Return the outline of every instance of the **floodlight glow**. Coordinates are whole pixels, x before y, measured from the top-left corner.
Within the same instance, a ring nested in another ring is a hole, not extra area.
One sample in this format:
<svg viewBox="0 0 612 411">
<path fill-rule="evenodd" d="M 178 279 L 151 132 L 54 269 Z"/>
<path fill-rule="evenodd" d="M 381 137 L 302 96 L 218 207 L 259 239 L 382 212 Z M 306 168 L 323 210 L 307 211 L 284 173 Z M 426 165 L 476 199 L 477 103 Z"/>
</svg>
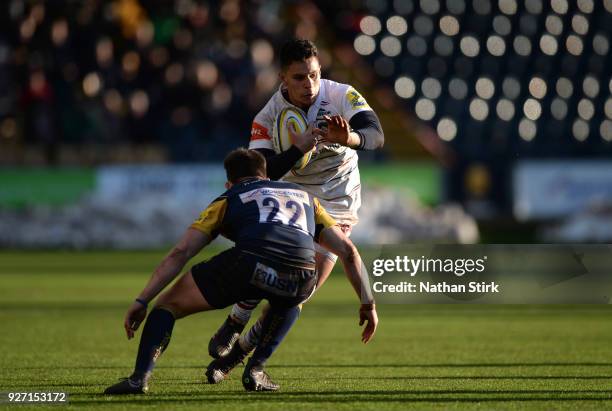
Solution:
<svg viewBox="0 0 612 411">
<path fill-rule="evenodd" d="M 556 15 L 551 15 L 546 16 L 545 24 L 546 30 L 553 35 L 558 36 L 563 32 L 563 23 L 560 17 Z"/>
<path fill-rule="evenodd" d="M 486 15 L 491 13 L 491 5 L 489 1 L 490 0 L 473 0 L 473 8 L 476 13 L 482 15 Z"/>
<path fill-rule="evenodd" d="M 605 140 L 605 141 L 610 142 L 612 141 L 612 121 L 608 120 L 604 120 L 601 124 L 599 129 L 601 137 Z"/>
<path fill-rule="evenodd" d="M 567 103 L 562 99 L 557 97 L 552 101 L 551 106 L 551 113 L 553 117 L 557 120 L 563 120 L 567 116 L 568 108 Z"/>
<path fill-rule="evenodd" d="M 455 14 L 462 14 L 465 10 L 465 4 L 463 0 L 447 0 L 446 4 L 449 12 Z"/>
<path fill-rule="evenodd" d="M 436 111 L 436 107 L 434 103 L 430 100 L 425 98 L 420 98 L 417 102 L 415 106 L 415 111 L 417 115 L 421 120 L 428 121 L 432 119 L 435 115 Z"/>
<path fill-rule="evenodd" d="M 376 44 L 373 38 L 367 35 L 363 34 L 356 37 L 354 41 L 354 48 L 359 54 L 364 55 L 369 55 L 374 52 L 376 48 Z"/>
<path fill-rule="evenodd" d="M 424 80 L 421 85 L 422 94 L 426 97 L 433 100 L 439 97 L 441 93 L 442 88 L 439 80 L 429 77 Z"/>
<path fill-rule="evenodd" d="M 535 137 L 537 133 L 537 128 L 536 123 L 524 117 L 520 122 L 518 128 L 520 138 L 528 142 L 532 141 Z"/>
<path fill-rule="evenodd" d="M 594 5 L 593 0 L 578 0 L 578 7 L 582 12 L 587 14 L 592 13 L 594 9 Z"/>
<path fill-rule="evenodd" d="M 446 15 L 440 19 L 439 26 L 441 31 L 448 36 L 453 36 L 458 34 L 460 29 L 460 25 L 457 19 L 453 16 Z"/>
<path fill-rule="evenodd" d="M 509 35 L 511 31 L 511 23 L 508 17 L 502 15 L 498 15 L 494 17 L 493 22 L 493 27 L 496 33 L 503 36 Z"/>
<path fill-rule="evenodd" d="M 453 51 L 453 44 L 452 39 L 444 35 L 440 35 L 435 38 L 434 43 L 434 49 L 438 55 L 445 56 L 450 56 Z"/>
<path fill-rule="evenodd" d="M 400 54 L 401 50 L 401 43 L 396 37 L 392 36 L 387 36 L 382 39 L 380 44 L 380 48 L 383 54 L 390 57 L 394 57 Z"/>
<path fill-rule="evenodd" d="M 576 33 L 581 35 L 585 35 L 588 33 L 589 27 L 589 23 L 585 16 L 580 14 L 577 14 L 572 17 L 572 28 Z"/>
<path fill-rule="evenodd" d="M 510 121 L 514 117 L 515 113 L 515 106 L 510 100 L 506 99 L 500 99 L 497 104 L 496 109 L 497 114 L 499 118 L 505 121 Z"/>
<path fill-rule="evenodd" d="M 424 13 L 432 15 L 438 13 L 440 9 L 440 5 L 438 1 L 439 0 L 421 0 L 420 5 L 421 9 Z"/>
<path fill-rule="evenodd" d="M 568 4 L 567 0 L 551 0 L 551 6 L 553 10 L 554 11 L 558 14 L 566 14 L 568 10 Z"/>
<path fill-rule="evenodd" d="M 508 98 L 512 100 L 517 98 L 520 94 L 521 86 L 519 82 L 516 78 L 512 77 L 508 77 L 504 79 L 502 84 L 502 88 L 504 95 Z"/>
<path fill-rule="evenodd" d="M 579 101 L 579 102 L 577 107 L 578 115 L 583 119 L 587 121 L 591 120 L 593 118 L 595 111 L 595 109 L 593 103 L 588 99 L 584 98 Z"/>
<path fill-rule="evenodd" d="M 541 0 L 530 0 L 525 2 L 525 7 L 528 12 L 532 14 L 539 14 L 541 13 L 543 8 Z"/>
<path fill-rule="evenodd" d="M 486 45 L 487 49 L 491 55 L 496 56 L 502 56 L 505 52 L 506 47 L 505 42 L 502 37 L 495 35 L 488 37 Z"/>
<path fill-rule="evenodd" d="M 573 84 L 568 78 L 562 77 L 557 80 L 556 87 L 557 94 L 565 99 L 570 98 L 573 93 Z"/>
<path fill-rule="evenodd" d="M 487 102 L 479 98 L 474 98 L 470 103 L 469 107 L 469 111 L 471 115 L 475 120 L 480 121 L 484 121 L 487 117 L 489 113 L 489 108 Z"/>
<path fill-rule="evenodd" d="M 466 98 L 468 91 L 467 83 L 463 80 L 458 78 L 452 78 L 449 83 L 449 93 L 453 98 L 457 100 L 461 100 Z"/>
<path fill-rule="evenodd" d="M 599 81 L 593 75 L 589 75 L 587 76 L 586 76 L 583 82 L 583 90 L 584 94 L 591 98 L 595 98 L 599 93 L 600 89 Z"/>
<path fill-rule="evenodd" d="M 388 32 L 396 36 L 402 36 L 407 32 L 408 26 L 406 21 L 403 17 L 399 16 L 392 16 L 387 20 L 386 24 Z"/>
<path fill-rule="evenodd" d="M 555 55 L 558 50 L 558 44 L 556 38 L 549 34 L 544 34 L 540 39 L 540 48 L 544 54 L 551 56 Z"/>
<path fill-rule="evenodd" d="M 360 20 L 360 28 L 363 33 L 369 36 L 373 36 L 377 34 L 381 31 L 381 23 L 379 19 L 375 16 L 366 16 Z"/>
<path fill-rule="evenodd" d="M 547 85 L 543 78 L 535 77 L 530 80 L 529 85 L 529 91 L 532 96 L 538 99 L 543 99 L 547 92 Z"/>
<path fill-rule="evenodd" d="M 423 15 L 419 15 L 414 19 L 413 24 L 414 31 L 419 35 L 425 37 L 430 35 L 433 31 L 433 23 L 430 17 Z"/>
<path fill-rule="evenodd" d="M 415 93 L 416 89 L 414 81 L 410 77 L 402 76 L 395 80 L 394 89 L 396 93 L 399 97 L 407 99 L 413 97 Z"/>
<path fill-rule="evenodd" d="M 427 51 L 427 44 L 423 38 L 415 35 L 408 38 L 407 43 L 407 48 L 410 53 L 415 56 L 419 57 L 424 55 Z"/>
<path fill-rule="evenodd" d="M 594 36 L 593 41 L 593 50 L 598 54 L 602 56 L 606 56 L 608 54 L 609 48 L 609 41 L 606 35 L 599 33 Z"/>
<path fill-rule="evenodd" d="M 530 40 L 526 36 L 520 35 L 518 35 L 514 40 L 513 44 L 515 52 L 519 55 L 523 56 L 527 56 L 531 54 L 531 44 Z"/>
<path fill-rule="evenodd" d="M 397 13 L 401 15 L 407 15 L 412 13 L 414 9 L 414 4 L 413 4 L 412 0 L 394 0 L 393 3 L 394 8 Z"/>
<path fill-rule="evenodd" d="M 573 55 L 578 56 L 582 54 L 583 50 L 583 43 L 581 38 L 576 35 L 572 34 L 573 35 L 569 35 L 566 41 L 566 46 L 569 53 Z"/>
<path fill-rule="evenodd" d="M 480 48 L 478 41 L 475 37 L 471 36 L 466 36 L 461 39 L 460 44 L 460 48 L 463 54 L 469 57 L 475 57 L 479 54 Z"/>
<path fill-rule="evenodd" d="M 441 139 L 448 142 L 453 140 L 456 136 L 457 132 L 457 126 L 455 122 L 451 118 L 445 117 L 438 122 L 437 129 L 438 134 Z"/>
<path fill-rule="evenodd" d="M 516 14 L 517 10 L 517 4 L 515 0 L 499 0 L 498 6 L 502 13 L 509 15 L 513 15 Z"/>
<path fill-rule="evenodd" d="M 542 109 L 540 103 L 536 99 L 530 98 L 525 101 L 523 108 L 524 116 L 531 120 L 535 121 L 540 117 L 542 113 Z"/>
<path fill-rule="evenodd" d="M 482 77 L 477 80 L 475 85 L 475 89 L 478 96 L 486 100 L 490 99 L 494 94 L 495 90 L 495 86 L 492 80 L 488 78 Z"/>
<path fill-rule="evenodd" d="M 583 120 L 582 119 L 578 119 L 576 120 L 575 120 L 572 126 L 572 132 L 574 136 L 575 139 L 581 142 L 585 141 L 588 137 L 589 133 L 589 124 Z"/>
<path fill-rule="evenodd" d="M 608 119 L 612 119 L 612 98 L 608 98 L 604 106 L 604 110 L 605 114 Z"/>
</svg>

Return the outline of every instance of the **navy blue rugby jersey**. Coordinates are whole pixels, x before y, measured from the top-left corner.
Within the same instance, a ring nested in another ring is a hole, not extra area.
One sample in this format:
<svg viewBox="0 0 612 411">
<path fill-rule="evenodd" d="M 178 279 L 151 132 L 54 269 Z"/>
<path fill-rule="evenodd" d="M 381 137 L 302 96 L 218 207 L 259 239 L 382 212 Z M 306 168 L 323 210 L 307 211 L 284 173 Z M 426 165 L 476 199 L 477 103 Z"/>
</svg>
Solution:
<svg viewBox="0 0 612 411">
<path fill-rule="evenodd" d="M 315 263 L 314 241 L 321 229 L 335 225 L 336 221 L 326 212 L 317 199 L 296 184 L 287 182 L 264 180 L 253 178 L 234 185 L 210 204 L 190 227 L 208 234 L 213 238 L 221 234 L 233 241 L 238 248 L 284 265 L 301 268 L 314 269 Z"/>
</svg>

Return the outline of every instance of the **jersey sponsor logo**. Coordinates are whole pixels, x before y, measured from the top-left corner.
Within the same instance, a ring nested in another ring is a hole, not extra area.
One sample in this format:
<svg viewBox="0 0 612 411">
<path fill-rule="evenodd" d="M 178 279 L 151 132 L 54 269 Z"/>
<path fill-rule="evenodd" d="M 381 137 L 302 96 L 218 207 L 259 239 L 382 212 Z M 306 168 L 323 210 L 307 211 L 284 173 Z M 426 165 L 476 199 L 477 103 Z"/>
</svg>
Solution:
<svg viewBox="0 0 612 411">
<path fill-rule="evenodd" d="M 355 89 L 351 88 L 347 91 L 346 96 L 347 100 L 354 111 L 355 110 L 360 108 L 364 108 L 369 107 L 366 101 Z"/>
<path fill-rule="evenodd" d="M 268 133 L 268 129 L 260 124 L 256 122 L 253 122 L 251 132 L 251 140 L 259 140 L 263 139 L 267 140 L 271 140 L 271 138 Z"/>
<path fill-rule="evenodd" d="M 280 296 L 293 297 L 297 296 L 300 283 L 299 284 L 299 279 L 294 277 L 280 278 L 276 270 L 261 263 L 257 263 L 251 279 L 250 283 L 258 288 Z"/>
</svg>

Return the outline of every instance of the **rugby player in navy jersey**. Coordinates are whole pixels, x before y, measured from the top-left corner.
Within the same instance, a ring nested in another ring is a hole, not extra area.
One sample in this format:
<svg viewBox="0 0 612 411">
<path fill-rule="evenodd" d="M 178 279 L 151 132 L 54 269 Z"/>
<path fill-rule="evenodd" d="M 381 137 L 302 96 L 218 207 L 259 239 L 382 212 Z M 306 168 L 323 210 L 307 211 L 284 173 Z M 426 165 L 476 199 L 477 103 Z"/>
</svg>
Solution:
<svg viewBox="0 0 612 411">
<path fill-rule="evenodd" d="M 298 39 L 289 41 L 280 49 L 281 83 L 279 89 L 255 117 L 252 126 L 249 148 L 260 151 L 267 159 L 267 174 L 274 180 L 279 179 L 299 184 L 303 189 L 317 197 L 328 212 L 338 223 L 343 232 L 349 237 L 353 226 L 358 222 L 357 212 L 361 204 L 361 188 L 358 164 L 358 151 L 379 149 L 384 143 L 384 135 L 378 117 L 365 100 L 352 86 L 321 78 L 321 71 L 317 48 L 311 41 Z M 239 358 L 254 349 L 260 337 L 263 317 L 246 333 L 240 336 L 259 300 L 245 300 L 234 305 L 229 316 L 210 340 L 208 350 L 211 356 L 218 359 L 232 354 L 226 361 L 214 361 L 209 365 L 207 373 L 212 369 L 225 370 Z M 294 144 L 287 150 L 275 155 L 271 136 L 273 125 L 279 113 L 287 107 L 297 108 L 303 112 L 309 124 L 308 130 L 304 133 L 292 135 Z M 337 255 L 316 244 L 316 267 L 318 274 L 318 288 L 327 279 L 336 262 Z M 301 157 L 315 147 L 311 160 L 305 167 L 296 170 L 292 168 Z"/>
<path fill-rule="evenodd" d="M 238 149 L 227 155 L 224 164 L 228 177 L 227 191 L 208 206 L 156 269 L 147 284 L 129 308 L 124 318 L 124 327 L 129 339 L 133 338 L 135 332 L 146 317 L 137 355 L 134 371 L 129 377 L 107 388 L 105 394 L 132 394 L 145 393 L 156 361 L 169 344 L 175 320 L 198 312 L 223 308 L 245 299 L 267 299 L 270 307 L 262 326 L 262 340 L 246 365 L 242 382 L 247 391 L 273 391 L 279 388 L 264 370 L 264 365 L 281 342 L 299 315 L 300 305 L 313 294 L 317 282 L 314 241 L 318 242 L 340 256 L 350 281 L 366 309 L 360 309 L 360 325 L 367 321 L 361 338 L 365 343 L 374 335 L 378 320 L 367 282 L 361 272 L 361 261 L 358 251 L 314 197 L 294 183 L 269 181 L 266 177 L 266 161 L 262 155 L 252 150 Z M 146 316 L 148 304 L 180 273 L 186 263 L 220 233 L 235 242 L 235 246 L 191 268 L 168 290 L 158 298 L 151 312 Z"/>
</svg>

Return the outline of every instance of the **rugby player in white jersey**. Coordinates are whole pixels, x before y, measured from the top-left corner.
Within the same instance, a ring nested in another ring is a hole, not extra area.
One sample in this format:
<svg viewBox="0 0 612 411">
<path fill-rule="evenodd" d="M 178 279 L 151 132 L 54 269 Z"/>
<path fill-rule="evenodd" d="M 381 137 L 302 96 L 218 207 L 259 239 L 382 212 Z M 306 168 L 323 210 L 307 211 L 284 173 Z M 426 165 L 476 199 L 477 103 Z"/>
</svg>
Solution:
<svg viewBox="0 0 612 411">
<path fill-rule="evenodd" d="M 352 86 L 321 78 L 321 69 L 316 47 L 311 41 L 296 39 L 284 44 L 280 51 L 281 85 L 262 110 L 255 116 L 252 127 L 249 148 L 261 152 L 266 158 L 268 176 L 272 179 L 280 179 L 296 183 L 318 198 L 327 211 L 338 223 L 345 234 L 350 235 L 352 227 L 358 222 L 357 212 L 361 204 L 360 191 L 360 181 L 357 150 L 373 150 L 384 146 L 384 136 L 379 119 L 363 97 Z M 231 314 L 210 341 L 209 352 L 216 360 L 209 365 L 207 376 L 214 369 L 230 369 L 257 345 L 262 323 L 261 318 L 249 331 L 239 339 L 241 333 L 259 301 L 252 300 L 239 303 L 233 306 Z M 310 126 L 304 133 L 292 134 L 294 144 L 283 153 L 275 154 L 271 137 L 273 125 L 278 114 L 286 107 L 298 107 L 305 115 Z M 334 267 L 337 257 L 318 246 L 316 257 L 316 267 L 319 276 L 317 288 L 323 284 Z M 315 150 L 309 163 L 302 169 L 292 169 L 296 162 L 314 146 Z M 365 311 L 371 307 L 361 306 Z"/>
</svg>

